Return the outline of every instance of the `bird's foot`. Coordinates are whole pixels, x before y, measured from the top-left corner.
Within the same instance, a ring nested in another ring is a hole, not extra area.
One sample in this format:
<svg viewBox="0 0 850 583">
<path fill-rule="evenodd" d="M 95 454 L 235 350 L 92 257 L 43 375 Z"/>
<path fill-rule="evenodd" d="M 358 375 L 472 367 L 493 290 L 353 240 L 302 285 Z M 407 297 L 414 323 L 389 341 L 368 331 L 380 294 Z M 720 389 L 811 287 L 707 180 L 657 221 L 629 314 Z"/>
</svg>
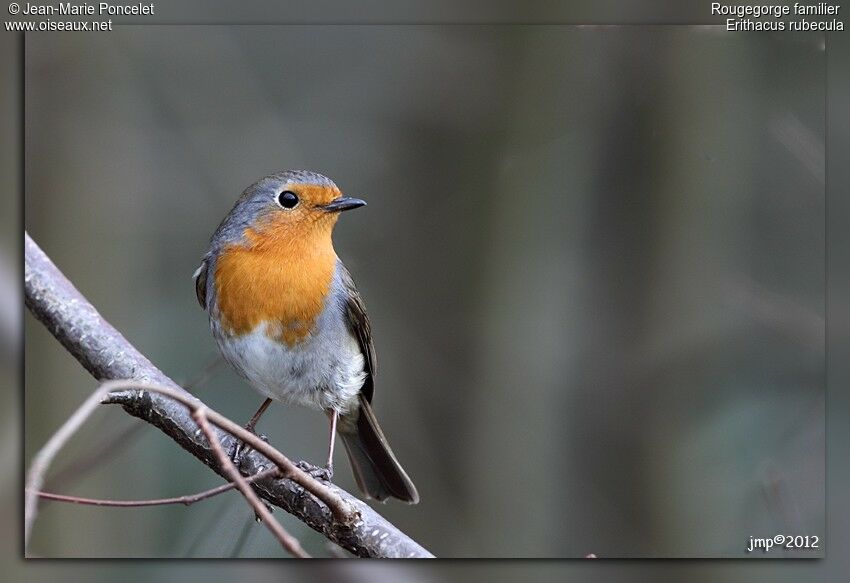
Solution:
<svg viewBox="0 0 850 583">
<path fill-rule="evenodd" d="M 231 460 L 236 467 L 239 468 L 242 460 L 253 448 L 246 444 L 241 440 L 237 440 L 234 447 L 233 452 L 231 456 Z M 256 434 L 252 429 L 248 429 L 263 441 L 268 443 L 268 437 L 264 434 Z"/>
<path fill-rule="evenodd" d="M 333 476 L 333 465 L 329 464 L 323 467 L 316 466 L 304 460 L 302 460 L 294 464 L 300 469 L 314 478 L 326 482 L 330 483 Z"/>
<path fill-rule="evenodd" d="M 264 501 L 261 501 L 262 503 L 268 511 L 269 513 L 273 513 L 274 510 L 272 506 L 268 503 Z M 262 523 L 263 522 L 262 518 L 256 510 L 254 512 L 255 521 L 258 523 Z"/>
</svg>

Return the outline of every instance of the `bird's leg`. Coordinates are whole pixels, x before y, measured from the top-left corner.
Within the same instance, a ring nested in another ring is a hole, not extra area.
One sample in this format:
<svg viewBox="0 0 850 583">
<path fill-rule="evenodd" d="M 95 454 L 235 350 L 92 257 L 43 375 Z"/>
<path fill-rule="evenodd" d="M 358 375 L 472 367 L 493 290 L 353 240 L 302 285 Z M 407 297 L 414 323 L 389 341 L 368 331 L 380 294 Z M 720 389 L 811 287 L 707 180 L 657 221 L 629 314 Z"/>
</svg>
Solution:
<svg viewBox="0 0 850 583">
<path fill-rule="evenodd" d="M 255 434 L 255 429 L 256 425 L 262 416 L 271 404 L 273 399 L 267 398 L 261 405 L 251 418 L 247 424 L 245 425 L 245 429 Z"/>
<path fill-rule="evenodd" d="M 325 410 L 330 422 L 328 454 L 326 465 L 322 468 L 314 465 L 302 460 L 296 464 L 299 468 L 308 473 L 315 478 L 330 482 L 333 476 L 333 457 L 337 425 L 339 414 L 337 410 Z"/>
<path fill-rule="evenodd" d="M 272 399 L 267 398 L 261 405 L 248 422 L 244 428 L 252 433 L 256 433 L 255 428 L 261 417 L 272 403 Z M 237 441 L 232 457 L 232 461 L 238 468 L 240 464 L 241 459 L 249 449 L 242 441 Z M 262 438 L 265 436 L 259 436 Z"/>
<path fill-rule="evenodd" d="M 339 413 L 336 409 L 326 413 L 330 420 L 329 442 L 327 462 L 325 468 L 327 472 L 329 482 L 333 475 L 333 457 L 337 425 Z"/>
</svg>

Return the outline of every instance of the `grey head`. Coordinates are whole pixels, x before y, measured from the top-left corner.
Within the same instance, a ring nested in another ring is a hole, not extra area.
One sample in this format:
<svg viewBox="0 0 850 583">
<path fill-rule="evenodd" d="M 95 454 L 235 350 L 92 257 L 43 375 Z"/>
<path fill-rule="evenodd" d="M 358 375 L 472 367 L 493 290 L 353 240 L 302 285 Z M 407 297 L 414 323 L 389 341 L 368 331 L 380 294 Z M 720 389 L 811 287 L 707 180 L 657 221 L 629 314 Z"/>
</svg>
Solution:
<svg viewBox="0 0 850 583">
<path fill-rule="evenodd" d="M 364 201 L 343 196 L 336 184 L 326 176 L 315 172 L 303 170 L 285 170 L 265 176 L 246 188 L 212 236 L 209 253 L 214 254 L 226 245 L 244 241 L 245 231 L 250 228 L 254 228 L 266 221 L 273 221 L 278 224 L 291 224 L 293 228 L 328 221 L 331 227 L 340 211 L 366 205 Z"/>
</svg>

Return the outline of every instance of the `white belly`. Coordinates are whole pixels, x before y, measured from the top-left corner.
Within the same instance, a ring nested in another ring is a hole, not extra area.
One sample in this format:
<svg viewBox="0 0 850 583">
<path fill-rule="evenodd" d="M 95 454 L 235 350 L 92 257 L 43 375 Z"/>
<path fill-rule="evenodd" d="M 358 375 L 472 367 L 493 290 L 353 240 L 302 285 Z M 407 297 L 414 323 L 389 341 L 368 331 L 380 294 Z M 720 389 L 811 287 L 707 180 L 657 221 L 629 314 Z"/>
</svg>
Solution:
<svg viewBox="0 0 850 583">
<path fill-rule="evenodd" d="M 237 337 L 226 336 L 213 324 L 213 333 L 225 359 L 262 395 L 280 401 L 299 404 L 323 410 L 334 409 L 344 414 L 357 404 L 357 396 L 365 380 L 364 359 L 357 341 L 348 330 L 343 318 L 327 310 L 317 321 L 315 332 L 293 348 L 266 336 L 264 323 L 250 333 Z"/>
</svg>

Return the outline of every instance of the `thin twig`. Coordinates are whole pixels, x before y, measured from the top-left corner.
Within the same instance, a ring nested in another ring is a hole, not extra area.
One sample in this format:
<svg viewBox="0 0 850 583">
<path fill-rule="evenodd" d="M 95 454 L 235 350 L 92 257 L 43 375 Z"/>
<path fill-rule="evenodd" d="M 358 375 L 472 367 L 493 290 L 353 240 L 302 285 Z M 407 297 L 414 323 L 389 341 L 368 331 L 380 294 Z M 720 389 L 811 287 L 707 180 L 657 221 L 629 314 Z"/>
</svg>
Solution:
<svg viewBox="0 0 850 583">
<path fill-rule="evenodd" d="M 257 515 L 287 551 L 297 558 L 311 558 L 301 546 L 299 541 L 288 533 L 274 517 L 269 509 L 239 472 L 222 447 L 215 433 L 210 426 L 207 416 L 208 410 L 204 405 L 193 410 L 192 416 L 209 441 L 222 469 L 232 482 L 236 482 L 237 487 L 252 507 Z"/>
<path fill-rule="evenodd" d="M 262 452 L 277 464 L 275 471 L 296 482 L 322 500 L 342 519 L 349 519 L 351 511 L 335 493 L 301 470 L 280 452 L 242 427 L 208 408 L 200 402 L 170 388 L 139 382 L 116 380 L 103 383 L 65 423 L 34 458 L 27 484 L 25 522 L 25 548 L 28 543 L 34 519 L 37 512 L 37 504 L 44 475 L 56 454 L 110 392 L 122 390 L 154 391 L 172 398 L 189 408 L 195 421 L 207 439 L 218 461 L 220 467 L 230 481 L 234 483 L 264 523 L 287 551 L 298 558 L 310 558 L 298 541 L 282 527 L 226 454 L 217 436 L 212 430 L 210 421 Z"/>
<path fill-rule="evenodd" d="M 127 381 L 113 381 L 111 392 L 122 390 L 152 391 L 176 400 L 194 413 L 200 408 L 204 408 L 206 418 L 212 423 L 262 454 L 277 465 L 283 477 L 293 481 L 325 503 L 337 519 L 344 523 L 352 520 L 356 511 L 335 492 L 299 468 L 281 452 L 255 434 L 210 408 L 197 399 L 168 387 L 150 383 L 127 380 Z"/>
<path fill-rule="evenodd" d="M 57 469 L 44 486 L 49 488 L 54 484 L 62 484 L 65 488 L 84 477 L 93 469 L 114 457 L 131 445 L 144 433 L 145 425 L 141 423 L 136 423 L 121 430 L 114 435 L 100 436 L 100 443 L 89 449 L 84 453 L 66 463 L 63 467 Z"/>
<path fill-rule="evenodd" d="M 38 499 L 38 492 L 43 484 L 45 474 L 56 455 L 93 412 L 116 383 L 107 382 L 96 389 L 53 435 L 34 457 L 31 463 L 27 477 L 25 493 L 25 509 L 24 526 L 25 530 L 24 547 L 26 553 L 30 539 L 33 524 L 37 515 Z"/>
<path fill-rule="evenodd" d="M 37 496 L 42 499 L 84 505 L 127 508 L 157 506 L 177 504 L 188 506 L 200 501 L 208 499 L 233 489 L 238 485 L 234 482 L 230 482 L 220 486 L 194 494 L 168 498 L 140 500 L 119 500 L 88 498 L 40 491 Z M 274 467 L 244 478 L 249 483 L 279 475 L 279 469 Z"/>
<path fill-rule="evenodd" d="M 78 480 L 91 470 L 130 445 L 141 435 L 144 424 L 134 424 L 124 429 L 116 435 L 107 439 L 102 439 L 99 447 L 76 459 L 72 459 L 65 467 L 55 472 L 51 480 L 57 484 L 61 483 L 66 487 L 73 481 Z M 209 361 L 203 368 L 186 382 L 182 385 L 188 392 L 199 387 L 209 379 L 216 368 L 225 362 L 218 356 Z"/>
</svg>

